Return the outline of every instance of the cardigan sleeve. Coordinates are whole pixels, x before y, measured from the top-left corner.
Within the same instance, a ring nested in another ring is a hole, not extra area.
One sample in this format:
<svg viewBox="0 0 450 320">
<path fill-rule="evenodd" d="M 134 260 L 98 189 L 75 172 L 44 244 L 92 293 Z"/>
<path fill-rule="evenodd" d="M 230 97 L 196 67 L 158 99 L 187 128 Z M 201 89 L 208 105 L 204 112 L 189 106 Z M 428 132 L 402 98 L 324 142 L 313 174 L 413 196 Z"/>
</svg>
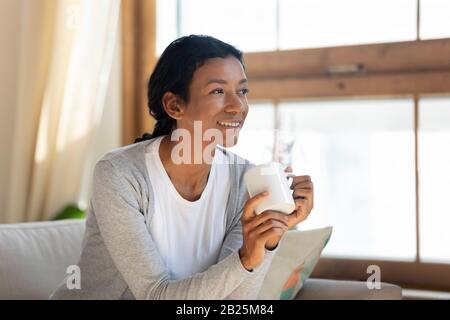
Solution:
<svg viewBox="0 0 450 320">
<path fill-rule="evenodd" d="M 227 300 L 242 300 L 257 299 L 260 290 L 265 277 L 269 269 L 274 256 L 280 245 L 276 245 L 278 246 L 271 250 L 265 249 L 265 256 L 262 263 L 252 271 L 254 275 L 243 282 L 226 297 Z M 231 231 L 226 236 L 219 255 L 219 261 L 225 259 L 239 250 L 242 245 L 243 241 L 242 224 L 239 218 L 234 224 Z"/>
</svg>

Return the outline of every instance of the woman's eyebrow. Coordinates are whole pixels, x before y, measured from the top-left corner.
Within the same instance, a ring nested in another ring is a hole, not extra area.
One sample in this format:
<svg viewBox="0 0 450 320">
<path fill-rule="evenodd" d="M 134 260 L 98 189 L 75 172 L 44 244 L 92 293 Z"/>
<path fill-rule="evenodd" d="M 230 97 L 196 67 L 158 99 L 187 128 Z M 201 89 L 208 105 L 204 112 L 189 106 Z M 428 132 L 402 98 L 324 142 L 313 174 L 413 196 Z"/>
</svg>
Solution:
<svg viewBox="0 0 450 320">
<path fill-rule="evenodd" d="M 208 85 L 212 83 L 216 83 L 225 84 L 229 83 L 225 80 L 223 79 L 211 79 L 205 84 Z M 239 81 L 239 84 L 246 83 L 249 81 L 245 78 L 244 78 Z"/>
</svg>

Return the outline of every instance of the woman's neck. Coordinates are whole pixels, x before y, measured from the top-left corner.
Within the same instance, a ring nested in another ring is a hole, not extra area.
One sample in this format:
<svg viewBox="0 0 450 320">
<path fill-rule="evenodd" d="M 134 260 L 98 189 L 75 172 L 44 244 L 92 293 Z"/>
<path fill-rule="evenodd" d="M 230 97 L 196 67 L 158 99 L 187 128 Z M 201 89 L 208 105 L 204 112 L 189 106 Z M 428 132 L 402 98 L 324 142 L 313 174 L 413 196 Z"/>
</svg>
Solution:
<svg viewBox="0 0 450 320">
<path fill-rule="evenodd" d="M 194 163 L 194 152 L 198 152 L 201 150 L 202 156 L 204 149 L 203 145 L 198 151 L 194 150 L 194 143 L 190 143 L 191 149 L 191 163 L 175 163 L 172 155 L 172 151 L 179 142 L 170 140 L 170 135 L 166 135 L 162 140 L 160 144 L 159 155 L 165 169 L 174 185 L 178 188 L 184 190 L 191 190 L 195 193 L 199 193 L 200 195 L 206 186 L 211 168 L 211 164 L 201 156 L 201 163 Z M 215 148 L 212 152 L 212 156 L 214 156 Z"/>
</svg>

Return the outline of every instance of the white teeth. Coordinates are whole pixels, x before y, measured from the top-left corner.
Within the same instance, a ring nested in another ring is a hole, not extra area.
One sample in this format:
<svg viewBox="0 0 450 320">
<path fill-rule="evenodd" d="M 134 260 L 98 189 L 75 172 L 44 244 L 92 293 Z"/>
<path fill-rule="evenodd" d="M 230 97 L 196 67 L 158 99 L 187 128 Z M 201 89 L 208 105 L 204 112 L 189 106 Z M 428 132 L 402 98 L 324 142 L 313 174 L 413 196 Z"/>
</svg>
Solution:
<svg viewBox="0 0 450 320">
<path fill-rule="evenodd" d="M 218 121 L 217 123 L 223 126 L 230 127 L 237 127 L 241 124 L 238 122 L 226 123 Z"/>
</svg>

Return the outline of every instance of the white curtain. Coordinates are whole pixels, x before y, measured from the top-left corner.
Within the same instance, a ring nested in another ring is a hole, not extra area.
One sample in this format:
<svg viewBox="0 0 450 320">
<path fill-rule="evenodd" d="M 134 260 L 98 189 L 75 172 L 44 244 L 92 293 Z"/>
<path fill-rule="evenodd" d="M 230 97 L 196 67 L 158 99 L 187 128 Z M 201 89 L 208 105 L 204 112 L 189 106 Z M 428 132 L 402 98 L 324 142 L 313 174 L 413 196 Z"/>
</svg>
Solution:
<svg viewBox="0 0 450 320">
<path fill-rule="evenodd" d="M 93 136 L 100 123 L 106 100 L 119 27 L 120 0 L 24 0 L 21 9 L 22 15 L 19 78 L 12 147 L 6 211 L 3 215 L 3 222 L 8 223 L 49 219 L 66 204 L 78 201 L 82 190 L 82 177 L 86 176 L 86 161 L 92 156 Z"/>
</svg>

